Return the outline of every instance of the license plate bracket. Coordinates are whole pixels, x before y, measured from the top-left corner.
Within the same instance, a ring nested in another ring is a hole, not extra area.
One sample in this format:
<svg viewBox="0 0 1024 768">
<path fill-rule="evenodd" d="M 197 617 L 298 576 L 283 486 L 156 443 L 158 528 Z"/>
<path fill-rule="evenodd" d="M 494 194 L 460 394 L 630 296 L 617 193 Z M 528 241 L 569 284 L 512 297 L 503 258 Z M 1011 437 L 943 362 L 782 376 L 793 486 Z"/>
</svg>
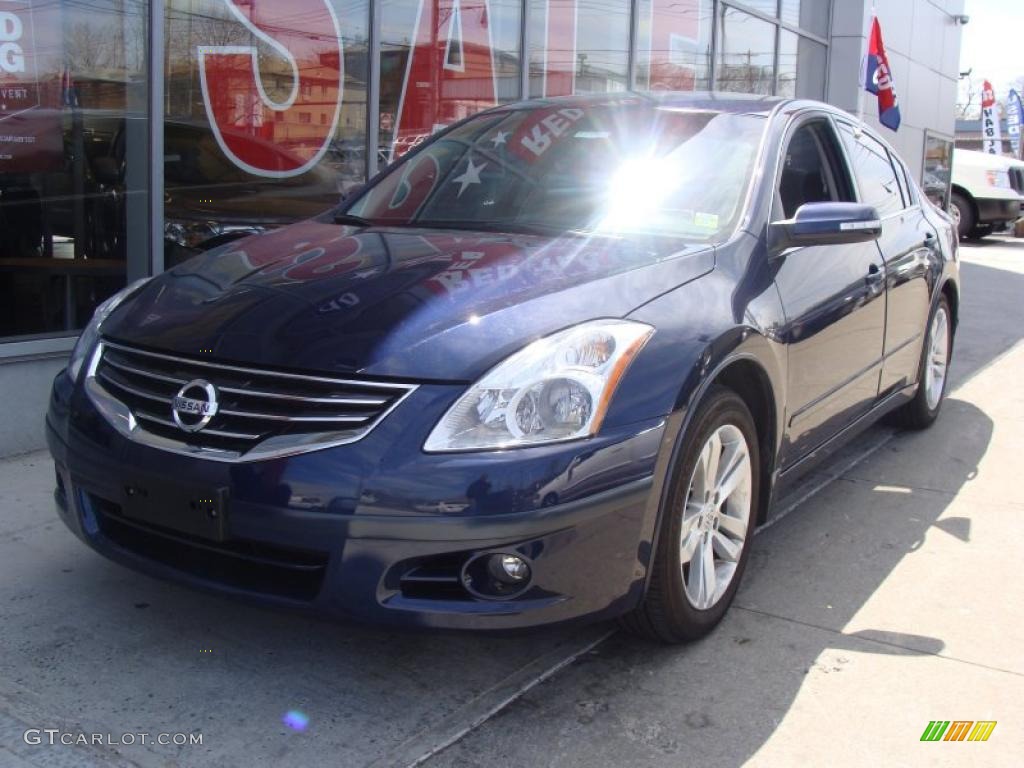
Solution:
<svg viewBox="0 0 1024 768">
<path fill-rule="evenodd" d="M 122 512 L 126 519 L 213 541 L 224 541 L 228 535 L 228 488 L 200 489 L 176 485 L 153 483 L 131 483 L 125 485 Z"/>
</svg>

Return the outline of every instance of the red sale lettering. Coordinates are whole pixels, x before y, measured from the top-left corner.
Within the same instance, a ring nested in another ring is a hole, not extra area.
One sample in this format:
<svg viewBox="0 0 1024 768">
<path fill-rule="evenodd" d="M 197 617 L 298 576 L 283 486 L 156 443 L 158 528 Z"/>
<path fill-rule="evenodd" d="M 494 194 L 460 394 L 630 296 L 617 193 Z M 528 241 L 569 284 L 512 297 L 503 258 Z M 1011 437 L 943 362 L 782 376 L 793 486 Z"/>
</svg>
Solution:
<svg viewBox="0 0 1024 768">
<path fill-rule="evenodd" d="M 546 6 L 544 78 L 542 94 L 547 97 L 570 95 L 574 93 L 577 61 L 577 24 L 578 0 L 547 0 Z"/>
<path fill-rule="evenodd" d="M 700 55 L 701 24 L 711 22 L 702 17 L 700 0 L 653 0 L 649 27 L 651 60 L 649 70 L 649 87 L 653 90 L 695 90 L 695 72 L 693 63 Z"/>
<path fill-rule="evenodd" d="M 232 162 L 249 173 L 263 177 L 282 178 L 300 175 L 314 167 L 326 152 L 337 127 L 343 96 L 344 62 L 340 24 L 329 0 L 290 0 L 286 3 L 260 3 L 258 7 L 254 0 L 225 0 L 231 12 L 259 41 L 273 50 L 290 75 L 291 89 L 283 101 L 274 100 L 264 89 L 256 47 L 243 45 L 199 46 L 199 63 L 201 85 L 205 108 L 218 144 Z M 310 112 L 325 104 L 320 88 L 326 88 L 335 102 L 332 117 L 321 124 L 309 124 L 297 147 L 286 150 L 272 142 L 275 117 L 289 123 L 299 122 L 297 113 Z"/>
<path fill-rule="evenodd" d="M 409 58 L 398 111 L 399 117 L 392 152 L 396 159 L 440 128 L 446 125 L 497 103 L 493 56 L 486 2 L 465 2 L 461 0 L 421 0 L 418 8 L 414 44 Z"/>
</svg>

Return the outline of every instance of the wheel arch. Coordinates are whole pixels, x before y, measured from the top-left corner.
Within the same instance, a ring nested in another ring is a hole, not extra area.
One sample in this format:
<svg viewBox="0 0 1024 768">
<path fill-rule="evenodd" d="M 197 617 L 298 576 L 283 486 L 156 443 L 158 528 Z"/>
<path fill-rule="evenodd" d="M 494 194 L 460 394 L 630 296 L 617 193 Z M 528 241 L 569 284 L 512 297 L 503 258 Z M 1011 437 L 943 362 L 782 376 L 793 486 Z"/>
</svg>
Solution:
<svg viewBox="0 0 1024 768">
<path fill-rule="evenodd" d="M 780 402 L 783 370 L 773 355 L 767 338 L 751 328 L 736 328 L 736 332 L 709 344 L 695 362 L 693 377 L 688 379 L 680 392 L 675 411 L 669 417 L 664 447 L 658 463 L 659 486 L 651 499 L 651 504 L 656 506 L 650 515 L 653 525 L 652 545 L 656 546 L 667 495 L 671 482 L 671 474 L 679 461 L 679 454 L 697 408 L 712 387 L 721 385 L 737 393 L 751 411 L 757 431 L 762 484 L 756 519 L 759 523 L 765 519 L 771 500 L 775 477 L 776 462 L 781 439 L 783 407 Z"/>
<path fill-rule="evenodd" d="M 782 407 L 779 400 L 782 371 L 773 365 L 767 339 L 758 332 L 746 327 L 740 331 L 739 343 L 725 345 L 733 350 L 721 355 L 717 364 L 712 363 L 714 349 L 720 345 L 713 343 L 708 345 L 697 363 L 697 381 L 688 380 L 680 394 L 675 412 L 669 416 L 663 451 L 658 461 L 658 480 L 650 499 L 648 517 L 651 523 L 646 571 L 637 599 L 647 592 L 652 573 L 653 556 L 658 547 L 664 510 L 681 449 L 697 408 L 709 391 L 717 384 L 737 393 L 751 411 L 758 433 L 761 485 L 761 491 L 755 516 L 756 523 L 764 523 L 773 496 L 776 462 L 782 427 L 781 419 Z"/>
<path fill-rule="evenodd" d="M 950 189 L 952 193 L 958 194 L 965 199 L 971 205 L 975 223 L 977 223 L 979 214 L 977 203 L 973 195 L 964 187 L 953 182 Z"/>
<path fill-rule="evenodd" d="M 742 357 L 730 361 L 717 371 L 710 382 L 710 386 L 722 386 L 736 393 L 744 402 L 751 413 L 758 436 L 758 450 L 762 483 L 756 519 L 759 524 L 766 520 L 770 501 L 778 442 L 778 409 L 775 392 L 767 371 L 754 357 Z"/>
<path fill-rule="evenodd" d="M 958 325 L 959 319 L 959 304 L 960 300 L 958 287 L 953 279 L 947 279 L 942 285 L 939 292 L 939 296 L 945 296 L 949 305 L 951 314 L 952 326 L 955 332 Z"/>
</svg>

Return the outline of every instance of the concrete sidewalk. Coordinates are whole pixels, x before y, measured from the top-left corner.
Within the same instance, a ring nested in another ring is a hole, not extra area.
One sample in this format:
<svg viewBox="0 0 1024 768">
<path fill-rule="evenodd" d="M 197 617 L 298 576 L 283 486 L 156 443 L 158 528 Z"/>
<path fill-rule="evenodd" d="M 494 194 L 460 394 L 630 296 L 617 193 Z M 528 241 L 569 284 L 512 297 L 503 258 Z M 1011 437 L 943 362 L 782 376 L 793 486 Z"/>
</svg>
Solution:
<svg viewBox="0 0 1024 768">
<path fill-rule="evenodd" d="M 865 765 L 1020 765 L 1024 747 L 1024 577 L 1021 572 L 1024 519 L 1021 461 L 1024 451 L 1024 242 L 996 242 L 965 248 L 963 321 L 957 341 L 952 393 L 937 424 L 926 432 L 898 434 L 758 536 L 737 602 L 721 626 L 705 640 L 684 648 L 658 648 L 619 634 L 552 681 L 534 689 L 502 714 L 429 762 L 430 767 L 490 766 L 511 757 L 524 765 Z M 919 739 L 930 720 L 998 720 L 987 743 L 922 743 Z"/>
<path fill-rule="evenodd" d="M 515 685 L 524 674 L 529 678 L 606 632 L 603 628 L 539 633 L 517 639 L 462 634 L 392 633 L 367 627 L 333 624 L 237 603 L 142 576 L 99 557 L 69 533 L 53 511 L 53 466 L 48 455 L 38 453 L 0 463 L 0 487 L 3 491 L 0 537 L 0 767 L 105 765 L 161 767 L 170 765 L 250 768 L 286 763 L 297 766 L 361 766 L 382 758 L 410 737 L 477 702 L 489 703 L 492 690 Z M 28 728 L 56 728 L 77 733 L 203 733 L 203 746 L 144 746 L 94 747 L 28 745 L 22 735 Z M 294 732 L 281 723 L 283 714 L 298 709 L 311 718 L 307 732 Z"/>
<path fill-rule="evenodd" d="M 324 623 L 250 607 L 143 577 L 98 557 L 65 530 L 53 510 L 51 460 L 40 453 L 0 462 L 0 767 L 39 766 L 401 766 L 424 760 L 429 766 L 556 765 L 726 765 L 751 764 L 1017 765 L 1024 750 L 1024 592 L 1020 570 L 1024 520 L 1020 459 L 1024 452 L 1024 243 L 998 242 L 964 250 L 964 303 L 951 382 L 955 388 L 936 427 L 921 434 L 901 434 L 876 426 L 778 503 L 785 516 L 759 534 L 737 604 L 713 635 L 691 646 L 664 649 L 617 633 L 593 647 L 614 628 L 603 626 L 502 638 L 461 634 L 393 634 L 369 628 Z M 203 746 L 49 746 L 24 743 L 27 728 L 56 728 L 75 733 L 203 733 Z M 987 743 L 920 743 L 925 726 L 932 719 L 999 721 Z M 281 715 L 295 708 L 310 716 L 304 733 L 284 727 Z"/>
<path fill-rule="evenodd" d="M 553 681 L 534 689 L 506 712 L 430 762 L 430 766 L 488 766 L 511 754 L 524 765 L 741 765 L 862 765 L 874 759 L 885 765 L 1020 765 L 1024 747 L 1024 632 L 1020 546 L 1024 538 L 1024 500 L 1020 491 L 1020 456 L 1024 454 L 1024 394 L 1003 392 L 1006 381 L 1024 380 L 1023 345 L 950 398 L 940 422 L 928 433 L 900 435 L 755 540 L 754 556 L 733 610 L 710 638 L 685 648 L 659 648 L 619 635 Z M 989 743 L 922 743 L 918 740 L 930 720 L 998 720 Z"/>
</svg>

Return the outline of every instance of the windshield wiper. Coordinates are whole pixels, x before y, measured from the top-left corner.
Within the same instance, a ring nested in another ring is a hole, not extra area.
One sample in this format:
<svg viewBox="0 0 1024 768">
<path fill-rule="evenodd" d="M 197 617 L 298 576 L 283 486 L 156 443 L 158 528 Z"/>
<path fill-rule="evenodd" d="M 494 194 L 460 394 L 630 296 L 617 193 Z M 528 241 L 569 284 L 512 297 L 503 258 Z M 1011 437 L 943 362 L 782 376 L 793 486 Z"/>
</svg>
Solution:
<svg viewBox="0 0 1024 768">
<path fill-rule="evenodd" d="M 490 232 L 508 234 L 527 234 L 549 236 L 565 234 L 575 236 L 582 234 L 579 230 L 565 228 L 560 226 L 495 220 L 483 221 L 463 220 L 445 221 L 441 220 L 427 221 L 390 221 L 379 223 L 350 213 L 339 213 L 334 215 L 333 222 L 337 224 L 362 227 L 383 226 L 389 228 L 457 230 L 464 231 Z"/>
<path fill-rule="evenodd" d="M 566 233 L 575 234 L 575 232 L 567 230 L 563 227 L 552 225 L 532 224 L 509 221 L 493 220 L 475 220 L 466 219 L 449 221 L 440 220 L 428 221 L 415 220 L 405 226 L 420 228 L 494 233 L 503 234 L 525 234 L 549 236 Z"/>
<path fill-rule="evenodd" d="M 336 213 L 333 219 L 333 223 L 341 225 L 350 225 L 364 227 L 369 227 L 374 226 L 373 222 L 357 215 L 345 213 Z"/>
</svg>

